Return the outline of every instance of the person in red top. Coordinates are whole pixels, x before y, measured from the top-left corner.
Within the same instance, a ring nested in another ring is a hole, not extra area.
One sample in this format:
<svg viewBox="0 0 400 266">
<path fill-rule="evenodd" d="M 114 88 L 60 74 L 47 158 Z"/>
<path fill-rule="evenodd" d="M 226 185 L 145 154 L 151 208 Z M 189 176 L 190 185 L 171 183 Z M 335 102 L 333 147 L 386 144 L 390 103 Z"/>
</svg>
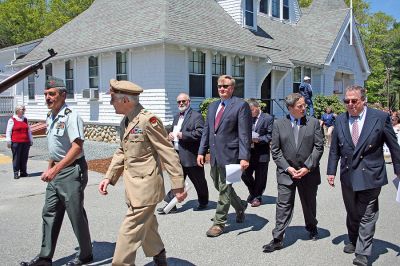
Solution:
<svg viewBox="0 0 400 266">
<path fill-rule="evenodd" d="M 25 106 L 21 105 L 18 105 L 15 110 L 15 115 L 12 116 L 8 121 L 6 132 L 7 147 L 12 149 L 13 161 L 14 179 L 18 179 L 20 177 L 27 177 L 27 164 L 30 146 L 31 146 L 33 142 L 32 135 L 27 119 L 24 115 L 25 111 Z"/>
</svg>

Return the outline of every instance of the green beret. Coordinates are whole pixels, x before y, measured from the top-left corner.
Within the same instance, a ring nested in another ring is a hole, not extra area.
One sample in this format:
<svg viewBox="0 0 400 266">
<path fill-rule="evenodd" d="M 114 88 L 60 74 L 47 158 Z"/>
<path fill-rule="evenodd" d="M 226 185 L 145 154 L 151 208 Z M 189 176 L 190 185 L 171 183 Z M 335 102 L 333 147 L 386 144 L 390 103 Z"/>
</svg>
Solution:
<svg viewBox="0 0 400 266">
<path fill-rule="evenodd" d="M 123 93 L 128 94 L 137 95 L 143 92 L 143 90 L 140 86 L 133 83 L 129 81 L 122 80 L 120 81 L 113 79 L 111 79 L 110 82 L 110 90 L 114 92 L 115 93 Z"/>
<path fill-rule="evenodd" d="M 56 77 L 50 76 L 48 76 L 45 83 L 45 89 L 56 88 L 65 87 L 64 81 L 63 80 Z"/>
</svg>

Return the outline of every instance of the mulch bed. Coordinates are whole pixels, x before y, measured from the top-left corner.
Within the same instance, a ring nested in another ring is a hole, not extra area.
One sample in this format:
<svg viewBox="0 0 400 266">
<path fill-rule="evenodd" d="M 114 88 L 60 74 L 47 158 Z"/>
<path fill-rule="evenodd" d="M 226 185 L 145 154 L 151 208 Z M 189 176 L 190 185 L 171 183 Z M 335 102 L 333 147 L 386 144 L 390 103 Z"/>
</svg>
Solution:
<svg viewBox="0 0 400 266">
<path fill-rule="evenodd" d="M 91 160 L 87 162 L 89 170 L 105 174 L 111 162 L 112 158 L 110 157 L 111 158 L 99 159 Z M 209 162 L 209 154 L 207 154 L 206 157 L 206 162 Z"/>
</svg>

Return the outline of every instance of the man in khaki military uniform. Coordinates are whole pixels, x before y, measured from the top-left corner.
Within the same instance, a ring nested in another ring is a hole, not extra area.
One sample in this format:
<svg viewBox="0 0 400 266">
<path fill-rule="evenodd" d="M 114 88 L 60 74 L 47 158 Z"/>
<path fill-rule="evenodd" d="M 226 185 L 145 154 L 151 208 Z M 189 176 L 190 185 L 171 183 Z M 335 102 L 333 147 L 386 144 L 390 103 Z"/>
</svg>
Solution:
<svg viewBox="0 0 400 266">
<path fill-rule="evenodd" d="M 108 184 L 115 185 L 122 173 L 125 186 L 125 192 L 128 209 L 125 219 L 121 226 L 113 259 L 112 265 L 134 265 L 137 249 L 142 245 L 145 255 L 153 258 L 156 265 L 167 265 L 166 254 L 163 243 L 158 232 L 158 224 L 154 213 L 157 203 L 161 202 L 165 195 L 164 183 L 160 161 L 171 178 L 171 189 L 180 202 L 185 199 L 183 174 L 178 155 L 173 148 L 171 143 L 167 138 L 167 134 L 160 119 L 145 109 L 139 102 L 139 94 L 144 90 L 137 85 L 128 81 L 119 81 L 112 79 L 110 83 L 111 104 L 114 106 L 116 113 L 125 115 L 121 122 L 121 145 L 116 151 L 104 179 L 99 185 L 99 192 L 106 196 Z"/>
</svg>

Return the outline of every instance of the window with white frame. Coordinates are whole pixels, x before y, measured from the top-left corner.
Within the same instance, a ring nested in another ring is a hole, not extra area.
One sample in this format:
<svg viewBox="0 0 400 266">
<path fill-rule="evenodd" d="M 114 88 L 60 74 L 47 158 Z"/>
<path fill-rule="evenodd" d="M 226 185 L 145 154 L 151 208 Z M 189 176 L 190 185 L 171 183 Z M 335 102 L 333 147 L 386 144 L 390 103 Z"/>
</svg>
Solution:
<svg viewBox="0 0 400 266">
<path fill-rule="evenodd" d="M 254 27 L 254 13 L 253 0 L 246 0 L 245 3 L 245 25 L 250 27 Z"/>
<path fill-rule="evenodd" d="M 34 73 L 28 76 L 28 99 L 33 100 L 35 99 L 35 75 Z"/>
<path fill-rule="evenodd" d="M 289 18 L 289 0 L 283 0 L 283 19 L 288 20 Z"/>
<path fill-rule="evenodd" d="M 127 52 L 117 52 L 116 55 L 116 79 L 119 80 L 126 80 L 128 79 L 127 70 Z"/>
<path fill-rule="evenodd" d="M 278 18 L 280 18 L 280 0 L 272 0 L 272 6 L 271 8 L 272 12 L 272 16 Z"/>
<path fill-rule="evenodd" d="M 244 84 L 245 64 L 245 58 L 240 58 L 239 56 L 235 56 L 232 61 L 232 75 L 236 82 L 234 93 L 235 96 L 243 98 L 244 96 Z"/>
<path fill-rule="evenodd" d="M 49 76 L 53 76 L 53 74 L 52 63 L 49 63 L 45 65 L 45 76 L 46 80 L 47 80 Z"/>
<path fill-rule="evenodd" d="M 193 97 L 205 97 L 205 53 L 198 51 L 194 51 L 190 53 L 189 64 L 189 95 Z"/>
<path fill-rule="evenodd" d="M 74 70 L 73 61 L 71 60 L 69 60 L 65 62 L 65 82 L 67 93 L 67 98 L 72 99 L 74 98 Z"/>
<path fill-rule="evenodd" d="M 312 68 L 298 66 L 293 69 L 293 92 L 299 92 L 299 87 L 303 80 L 305 76 L 311 77 L 312 72 L 311 69 Z"/>
<path fill-rule="evenodd" d="M 212 61 L 212 97 L 219 97 L 217 85 L 218 85 L 218 80 L 219 76 L 226 74 L 226 56 L 220 55 L 222 54 L 216 54 L 218 55 L 214 55 Z"/>
<path fill-rule="evenodd" d="M 268 15 L 269 7 L 269 0 L 260 0 L 260 4 L 259 9 L 260 12 L 265 14 Z"/>
<path fill-rule="evenodd" d="M 92 88 L 98 88 L 99 86 L 99 78 L 98 74 L 99 72 L 98 57 L 96 56 L 90 56 L 88 60 L 89 60 L 89 87 Z"/>
<path fill-rule="evenodd" d="M 303 79 L 305 75 L 306 76 L 307 76 L 311 78 L 311 68 L 305 67 L 303 69 Z"/>
</svg>

